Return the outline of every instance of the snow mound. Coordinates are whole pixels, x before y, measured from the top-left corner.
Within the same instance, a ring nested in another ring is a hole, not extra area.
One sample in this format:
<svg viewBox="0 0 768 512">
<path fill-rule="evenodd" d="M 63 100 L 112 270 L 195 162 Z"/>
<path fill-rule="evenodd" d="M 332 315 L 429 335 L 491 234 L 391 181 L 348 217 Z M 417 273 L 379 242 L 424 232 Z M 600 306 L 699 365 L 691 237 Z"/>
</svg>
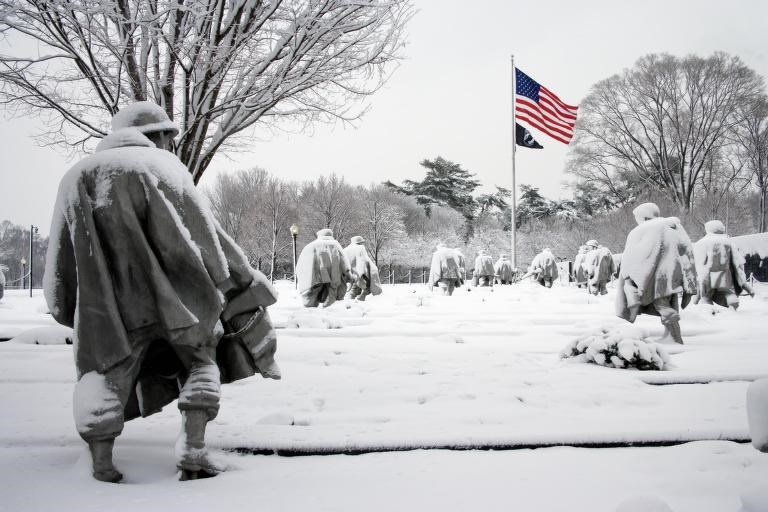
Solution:
<svg viewBox="0 0 768 512">
<path fill-rule="evenodd" d="M 768 378 L 755 381 L 750 384 L 747 393 L 747 411 L 749 427 L 753 446 L 758 450 L 764 452 L 768 452 Z M 768 506 L 764 510 L 768 511 Z"/>
<path fill-rule="evenodd" d="M 567 345 L 560 353 L 560 359 L 573 358 L 579 362 L 591 362 L 603 366 L 617 368 L 629 368 L 641 370 L 662 370 L 667 368 L 669 364 L 669 356 L 665 349 L 659 344 L 649 341 L 647 332 L 634 326 L 619 326 L 611 328 L 604 327 L 589 334 L 578 337 Z"/>
<path fill-rule="evenodd" d="M 644 496 L 630 499 L 621 503 L 616 510 L 616 512 L 673 512 L 667 503 L 655 496 Z"/>
<path fill-rule="evenodd" d="M 307 328 L 322 329 L 342 329 L 342 324 L 338 319 L 323 313 L 318 314 L 308 313 L 295 313 L 288 318 L 286 322 L 286 328 L 293 329 Z"/>
<path fill-rule="evenodd" d="M 60 345 L 67 344 L 71 345 L 73 342 L 73 329 L 62 326 L 47 326 L 45 327 L 38 327 L 24 331 L 14 337 L 9 341 L 12 343 L 44 345 Z"/>
</svg>

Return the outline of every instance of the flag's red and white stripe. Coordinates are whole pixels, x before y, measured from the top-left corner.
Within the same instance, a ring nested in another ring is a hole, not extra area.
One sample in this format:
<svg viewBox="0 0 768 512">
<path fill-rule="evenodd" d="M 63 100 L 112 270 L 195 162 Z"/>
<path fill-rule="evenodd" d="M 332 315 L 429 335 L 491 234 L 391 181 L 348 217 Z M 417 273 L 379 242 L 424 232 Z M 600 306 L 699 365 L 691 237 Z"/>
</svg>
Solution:
<svg viewBox="0 0 768 512">
<path fill-rule="evenodd" d="M 551 137 L 563 143 L 568 144 L 572 138 L 578 107 L 566 104 L 545 87 L 541 86 L 539 92 L 539 102 L 537 103 L 526 97 L 517 95 L 515 104 L 516 118 L 527 123 Z"/>
</svg>

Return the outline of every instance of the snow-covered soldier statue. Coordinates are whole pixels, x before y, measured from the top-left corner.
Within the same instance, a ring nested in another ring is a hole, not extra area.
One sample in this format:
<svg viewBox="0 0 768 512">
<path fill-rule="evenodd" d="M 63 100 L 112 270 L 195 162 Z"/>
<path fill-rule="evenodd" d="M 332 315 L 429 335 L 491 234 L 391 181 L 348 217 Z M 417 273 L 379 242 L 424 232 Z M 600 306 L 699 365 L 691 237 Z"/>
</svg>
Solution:
<svg viewBox="0 0 768 512">
<path fill-rule="evenodd" d="M 613 254 L 612 254 L 614 265 L 614 272 L 613 277 L 617 280 L 620 273 L 622 257 L 622 253 L 615 253 Z"/>
<path fill-rule="evenodd" d="M 358 277 L 351 269 L 349 261 L 341 245 L 334 238 L 332 229 L 320 229 L 316 234 L 317 238 L 305 246 L 298 259 L 296 268 L 298 288 L 305 307 L 329 306 L 338 300 L 342 300 L 347 292 L 347 284 L 356 282 Z"/>
<path fill-rule="evenodd" d="M 466 281 L 466 259 L 463 253 L 458 247 L 452 250 L 454 250 L 457 261 L 459 265 L 459 271 L 461 283 L 460 286 Z"/>
<path fill-rule="evenodd" d="M 358 278 L 351 283 L 347 294 L 349 298 L 364 301 L 368 295 L 379 295 L 382 291 L 378 269 L 369 256 L 365 246 L 365 239 L 361 236 L 353 236 L 350 243 L 343 251 L 349 262 L 352 271 Z"/>
<path fill-rule="evenodd" d="M 694 244 L 694 253 L 698 278 L 699 294 L 700 301 L 705 304 L 716 304 L 736 310 L 739 304 L 739 296 L 743 290 L 754 297 L 754 290 L 746 278 L 744 270 L 744 259 L 725 232 L 725 228 L 722 222 L 718 220 L 712 220 L 705 224 L 706 235 Z"/>
<path fill-rule="evenodd" d="M 554 255 L 549 248 L 545 248 L 533 259 L 529 273 L 534 274 L 537 281 L 540 285 L 550 288 L 558 276 L 558 270 L 555 256 Z"/>
<path fill-rule="evenodd" d="M 697 290 L 697 282 L 692 243 L 677 217 L 661 218 L 658 206 L 653 203 L 643 203 L 632 212 L 638 224 L 628 235 L 623 254 L 617 288 L 616 311 L 618 316 L 633 323 L 638 314 L 650 314 L 660 316 L 665 331 L 660 341 L 683 343 L 679 322 L 679 309 L 686 307 Z"/>
<path fill-rule="evenodd" d="M 456 250 L 447 247 L 443 244 L 439 243 L 432 257 L 429 280 L 430 288 L 438 286 L 443 296 L 451 296 L 455 288 L 462 286 L 463 282 L 459 258 Z"/>
<path fill-rule="evenodd" d="M 587 285 L 587 273 L 584 264 L 585 257 L 590 249 L 587 245 L 580 245 L 578 252 L 574 259 L 573 277 L 577 287 L 581 288 Z"/>
<path fill-rule="evenodd" d="M 115 483 L 123 478 L 112 463 L 113 444 L 127 420 L 152 414 L 177 398 L 182 418 L 182 430 L 175 448 L 182 480 L 212 476 L 220 470 L 209 460 L 204 441 L 206 424 L 218 415 L 221 384 L 260 373 L 266 377 L 280 378 L 273 357 L 277 341 L 265 309 L 276 301 L 276 293 L 263 275 L 251 268 L 241 250 L 216 224 L 211 213 L 195 187 L 187 169 L 169 149 L 178 130 L 162 108 L 151 102 L 139 102 L 122 109 L 112 118 L 112 132 L 99 143 L 94 154 L 75 164 L 61 180 L 51 228 L 44 282 L 46 300 L 55 321 L 74 328 L 74 352 L 78 378 L 73 401 L 76 427 L 91 451 L 94 478 Z"/>
<path fill-rule="evenodd" d="M 493 258 L 489 256 L 485 250 L 480 250 L 475 260 L 473 277 L 474 285 L 484 287 L 493 286 L 495 272 Z"/>
<path fill-rule="evenodd" d="M 613 256 L 610 250 L 606 247 L 602 247 L 594 240 L 589 240 L 586 245 L 591 249 L 584 257 L 583 266 L 586 269 L 588 290 L 592 295 L 604 295 L 608 293 L 606 286 L 610 280 L 615 270 Z"/>
<path fill-rule="evenodd" d="M 501 254 L 494 266 L 495 274 L 498 283 L 503 284 L 512 284 L 514 276 L 514 269 L 511 261 L 506 254 Z"/>
</svg>

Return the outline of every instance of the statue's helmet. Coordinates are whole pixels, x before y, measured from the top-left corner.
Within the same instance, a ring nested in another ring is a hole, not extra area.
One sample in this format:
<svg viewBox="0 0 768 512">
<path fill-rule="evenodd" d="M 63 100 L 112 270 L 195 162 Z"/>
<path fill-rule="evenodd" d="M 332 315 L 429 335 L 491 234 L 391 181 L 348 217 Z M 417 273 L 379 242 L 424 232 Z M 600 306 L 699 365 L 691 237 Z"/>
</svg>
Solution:
<svg viewBox="0 0 768 512">
<path fill-rule="evenodd" d="M 724 225 L 721 221 L 717 220 L 712 220 L 705 223 L 705 230 L 707 234 L 724 234 L 726 230 Z"/>
<path fill-rule="evenodd" d="M 324 239 L 333 238 L 333 232 L 331 229 L 325 228 L 316 232 L 316 235 L 318 239 Z"/>
<path fill-rule="evenodd" d="M 151 101 L 141 101 L 132 104 L 122 109 L 114 115 L 111 122 L 112 130 L 115 131 L 127 128 L 134 128 L 145 134 L 156 132 L 165 131 L 171 132 L 175 137 L 179 132 L 178 127 L 171 121 L 166 112 L 162 107 Z"/>
<path fill-rule="evenodd" d="M 361 244 L 365 243 L 365 239 L 361 236 L 353 236 L 350 241 L 352 245 L 353 244 Z"/>
<path fill-rule="evenodd" d="M 660 211 L 658 206 L 654 203 L 648 202 L 640 205 L 633 210 L 633 214 L 637 222 L 639 223 L 656 218 L 660 217 Z"/>
<path fill-rule="evenodd" d="M 587 241 L 585 245 L 589 248 L 593 248 L 595 249 L 599 247 L 599 245 L 597 241 L 593 239 L 588 241 Z"/>
</svg>

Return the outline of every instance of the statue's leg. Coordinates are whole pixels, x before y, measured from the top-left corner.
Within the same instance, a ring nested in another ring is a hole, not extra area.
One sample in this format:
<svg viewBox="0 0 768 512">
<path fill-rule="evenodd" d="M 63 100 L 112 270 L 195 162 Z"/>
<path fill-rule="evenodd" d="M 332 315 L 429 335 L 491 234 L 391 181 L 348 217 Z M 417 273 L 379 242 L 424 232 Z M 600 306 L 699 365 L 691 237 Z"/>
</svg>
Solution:
<svg viewBox="0 0 768 512">
<path fill-rule="evenodd" d="M 347 296 L 349 299 L 353 299 L 357 298 L 360 294 L 361 290 L 359 286 L 355 283 L 354 283 L 350 285 L 350 287 Z"/>
<path fill-rule="evenodd" d="M 188 376 L 181 390 L 178 402 L 182 417 L 182 429 L 176 444 L 177 465 L 181 472 L 181 480 L 204 478 L 215 475 L 222 470 L 209 460 L 204 438 L 207 423 L 216 417 L 219 408 L 220 394 L 220 376 L 218 367 L 215 362 L 215 347 L 205 346 L 200 348 L 173 346 L 182 362 L 188 369 Z"/>
<path fill-rule="evenodd" d="M 662 338 L 658 341 L 663 343 L 671 341 L 683 345 L 683 341 L 679 324 L 680 315 L 677 309 L 677 303 L 676 296 L 670 296 L 657 299 L 652 303 L 661 317 L 661 322 L 665 329 Z"/>
<path fill-rule="evenodd" d="M 732 310 L 737 311 L 739 306 L 739 299 L 734 290 L 725 290 L 723 293 L 725 301 L 729 308 L 734 309 Z"/>
<path fill-rule="evenodd" d="M 115 438 L 121 434 L 124 424 L 124 409 L 135 383 L 140 367 L 141 360 L 149 344 L 143 344 L 136 348 L 133 354 L 103 374 L 94 371 L 83 374 L 75 385 L 73 404 L 76 427 L 83 440 L 87 442 L 92 459 L 92 474 L 95 479 L 106 482 L 119 482 L 124 476 L 114 467 L 112 455 Z"/>
</svg>

